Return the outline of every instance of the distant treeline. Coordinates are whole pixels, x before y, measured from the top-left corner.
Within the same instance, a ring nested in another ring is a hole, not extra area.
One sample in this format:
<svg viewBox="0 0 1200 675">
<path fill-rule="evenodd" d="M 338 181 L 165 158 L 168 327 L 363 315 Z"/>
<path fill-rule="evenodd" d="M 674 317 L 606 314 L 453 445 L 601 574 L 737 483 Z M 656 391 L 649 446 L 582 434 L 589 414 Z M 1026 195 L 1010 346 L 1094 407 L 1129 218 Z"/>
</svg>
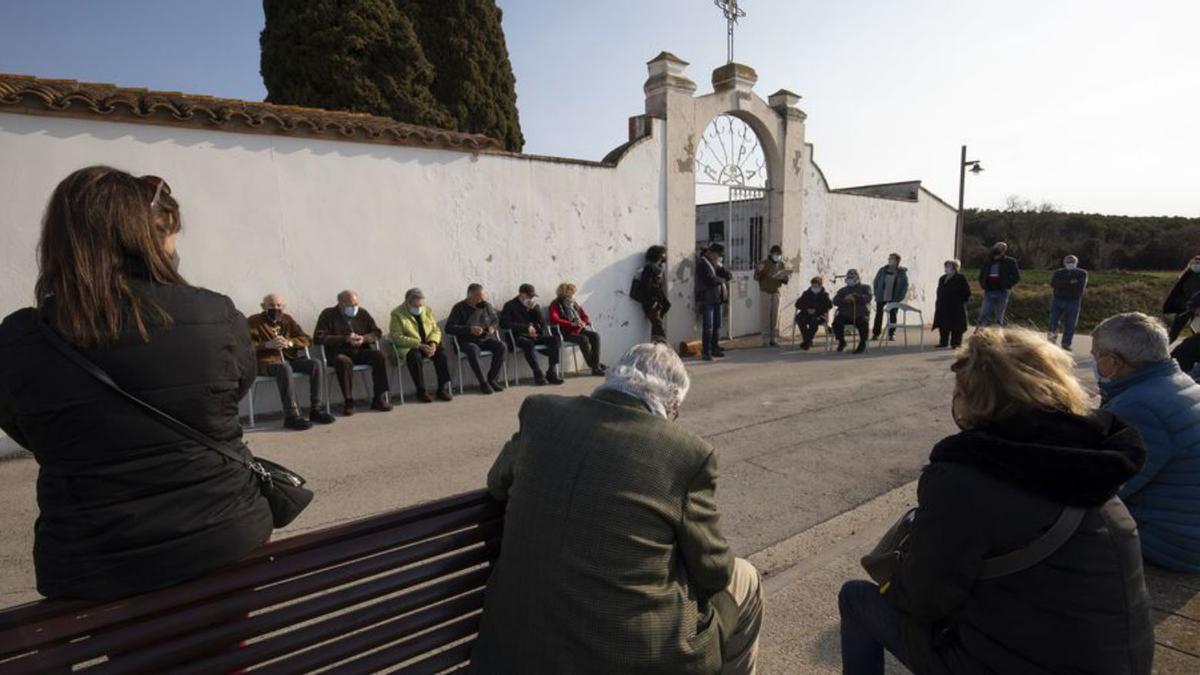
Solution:
<svg viewBox="0 0 1200 675">
<path fill-rule="evenodd" d="M 1170 217 L 1139 217 L 1061 212 L 1051 203 L 1036 203 L 1011 195 L 1004 210 L 965 209 L 963 259 L 964 267 L 977 268 L 983 263 L 989 247 L 996 241 L 1006 241 L 1010 247 L 1010 254 L 1018 258 L 1024 268 L 1045 268 L 1058 266 L 1066 254 L 1078 255 L 1082 267 L 1095 270 L 1181 270 L 1193 256 L 1200 254 L 1200 218 Z"/>
</svg>

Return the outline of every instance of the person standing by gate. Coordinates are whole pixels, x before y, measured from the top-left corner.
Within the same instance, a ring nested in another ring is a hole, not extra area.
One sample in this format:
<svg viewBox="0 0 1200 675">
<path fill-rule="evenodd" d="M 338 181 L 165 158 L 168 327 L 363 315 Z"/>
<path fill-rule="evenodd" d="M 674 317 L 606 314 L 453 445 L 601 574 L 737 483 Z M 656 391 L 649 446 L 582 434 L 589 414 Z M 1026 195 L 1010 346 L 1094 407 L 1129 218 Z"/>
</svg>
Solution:
<svg viewBox="0 0 1200 675">
<path fill-rule="evenodd" d="M 786 269 L 782 259 L 782 249 L 780 245 L 773 245 L 770 250 L 768 258 L 757 265 L 754 274 L 754 279 L 758 282 L 760 291 L 764 294 L 769 315 L 767 331 L 763 334 L 763 346 L 777 346 L 778 322 L 781 285 L 787 285 L 791 272 Z"/>
<path fill-rule="evenodd" d="M 873 281 L 873 288 L 876 304 L 876 312 L 872 329 L 872 339 L 879 339 L 881 335 L 885 304 L 896 302 L 901 302 L 906 298 L 909 284 L 906 268 L 900 266 L 901 258 L 898 253 L 891 253 L 888 259 L 888 264 L 879 269 Z M 897 309 L 893 309 L 888 312 L 889 323 L 895 324 L 897 316 Z M 887 340 L 894 340 L 895 329 L 891 328 L 888 332 Z"/>
<path fill-rule="evenodd" d="M 722 306 L 728 298 L 728 281 L 732 279 L 732 275 L 722 264 L 724 249 L 721 243 L 713 243 L 702 250 L 697 258 L 695 284 L 695 295 L 696 305 L 701 315 L 702 325 L 702 360 L 711 361 L 715 357 L 724 357 L 724 352 L 719 346 L 719 339 L 722 317 Z"/>
<path fill-rule="evenodd" d="M 980 328 L 994 323 L 1000 326 L 1005 326 L 1005 314 L 1012 288 L 1020 281 L 1018 260 L 1006 255 L 1009 246 L 1003 242 L 997 242 L 992 248 L 991 257 L 982 265 L 979 275 L 979 282 L 984 295 L 979 317 L 976 323 L 976 332 Z"/>
<path fill-rule="evenodd" d="M 1052 300 L 1048 338 L 1052 342 L 1058 342 L 1058 328 L 1061 320 L 1063 328 L 1061 347 L 1066 351 L 1070 351 L 1080 311 L 1082 298 L 1088 281 L 1088 272 L 1078 268 L 1078 258 L 1072 254 L 1064 257 L 1064 267 L 1055 271 L 1051 276 Z"/>
<path fill-rule="evenodd" d="M 637 293 L 632 299 L 640 303 L 651 328 L 651 342 L 666 342 L 665 330 L 663 321 L 671 305 L 666 293 L 665 272 L 667 258 L 665 246 L 655 245 L 646 250 L 645 263 L 636 280 L 635 286 Z"/>
</svg>

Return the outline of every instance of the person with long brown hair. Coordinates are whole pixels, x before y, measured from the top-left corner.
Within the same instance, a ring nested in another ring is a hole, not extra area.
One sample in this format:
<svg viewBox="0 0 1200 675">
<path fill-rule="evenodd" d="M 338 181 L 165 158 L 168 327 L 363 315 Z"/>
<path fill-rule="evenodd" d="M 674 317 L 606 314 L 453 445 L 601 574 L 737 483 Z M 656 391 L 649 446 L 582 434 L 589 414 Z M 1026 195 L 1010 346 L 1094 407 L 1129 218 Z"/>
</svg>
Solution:
<svg viewBox="0 0 1200 675">
<path fill-rule="evenodd" d="M 34 559 L 38 590 L 46 597 L 109 600 L 169 586 L 236 561 L 270 538 L 273 517 L 254 476 L 245 468 L 184 437 L 104 385 L 56 349 L 42 322 L 130 393 L 245 456 L 237 404 L 256 376 L 255 360 L 244 317 L 226 296 L 189 285 L 179 273 L 176 239 L 182 227 L 179 205 L 164 179 L 148 176 L 140 178 L 110 167 L 91 166 L 68 175 L 52 193 L 42 226 L 34 307 L 15 311 L 0 324 L 0 350 L 21 357 L 0 360 L 0 427 L 39 462 L 38 493 L 39 516 L 35 525 Z"/>
</svg>

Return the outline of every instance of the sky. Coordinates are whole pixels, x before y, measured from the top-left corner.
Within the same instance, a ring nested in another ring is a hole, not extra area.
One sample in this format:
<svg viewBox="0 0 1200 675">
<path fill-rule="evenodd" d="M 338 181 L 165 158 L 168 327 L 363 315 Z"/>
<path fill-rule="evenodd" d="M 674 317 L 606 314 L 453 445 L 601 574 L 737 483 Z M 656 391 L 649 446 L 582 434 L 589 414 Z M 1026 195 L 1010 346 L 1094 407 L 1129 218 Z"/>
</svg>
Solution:
<svg viewBox="0 0 1200 675">
<path fill-rule="evenodd" d="M 747 14 L 737 30 L 735 60 L 757 69 L 756 91 L 764 97 L 783 87 L 800 94 L 816 159 L 833 188 L 914 179 L 950 203 L 957 202 L 959 147 L 965 143 L 986 171 L 967 178 L 966 206 L 1001 209 L 1010 194 L 1067 210 L 1118 214 L 1200 216 L 1200 42 L 1200 0 L 741 0 Z M 526 152 L 598 160 L 626 139 L 626 120 L 644 109 L 645 62 L 665 49 L 690 62 L 687 73 L 703 93 L 711 89 L 711 71 L 725 62 L 725 21 L 711 0 L 499 0 L 516 81 Z M 259 72 L 258 36 L 263 24 L 261 1 L 235 0 L 201 3 L 188 0 L 0 0 L 0 72 L 257 100 L 266 96 Z"/>
</svg>

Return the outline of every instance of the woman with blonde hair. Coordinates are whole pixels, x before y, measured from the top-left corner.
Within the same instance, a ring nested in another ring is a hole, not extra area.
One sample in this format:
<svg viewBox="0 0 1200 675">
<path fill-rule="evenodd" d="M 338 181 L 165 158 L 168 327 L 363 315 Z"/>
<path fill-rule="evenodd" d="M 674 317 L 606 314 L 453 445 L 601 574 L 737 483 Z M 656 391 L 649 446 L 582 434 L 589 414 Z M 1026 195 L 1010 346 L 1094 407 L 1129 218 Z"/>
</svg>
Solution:
<svg viewBox="0 0 1200 675">
<path fill-rule="evenodd" d="M 565 281 L 557 287 L 555 300 L 550 304 L 549 314 L 550 324 L 559 328 L 564 341 L 578 345 L 593 376 L 605 376 L 606 368 L 600 361 L 600 336 L 591 325 L 589 316 L 580 304 L 575 301 L 576 285 Z"/>
<path fill-rule="evenodd" d="M 918 482 L 918 505 L 893 573 L 881 587 L 867 581 L 848 581 L 839 594 L 843 673 L 883 673 L 883 649 L 890 651 L 915 673 L 1150 673 L 1153 638 L 1136 526 L 1116 492 L 1141 467 L 1146 453 L 1139 435 L 1111 414 L 1092 410 L 1068 355 L 1032 331 L 987 328 L 970 337 L 953 364 L 955 384 L 951 414 L 962 431 L 938 442 Z"/>
</svg>

